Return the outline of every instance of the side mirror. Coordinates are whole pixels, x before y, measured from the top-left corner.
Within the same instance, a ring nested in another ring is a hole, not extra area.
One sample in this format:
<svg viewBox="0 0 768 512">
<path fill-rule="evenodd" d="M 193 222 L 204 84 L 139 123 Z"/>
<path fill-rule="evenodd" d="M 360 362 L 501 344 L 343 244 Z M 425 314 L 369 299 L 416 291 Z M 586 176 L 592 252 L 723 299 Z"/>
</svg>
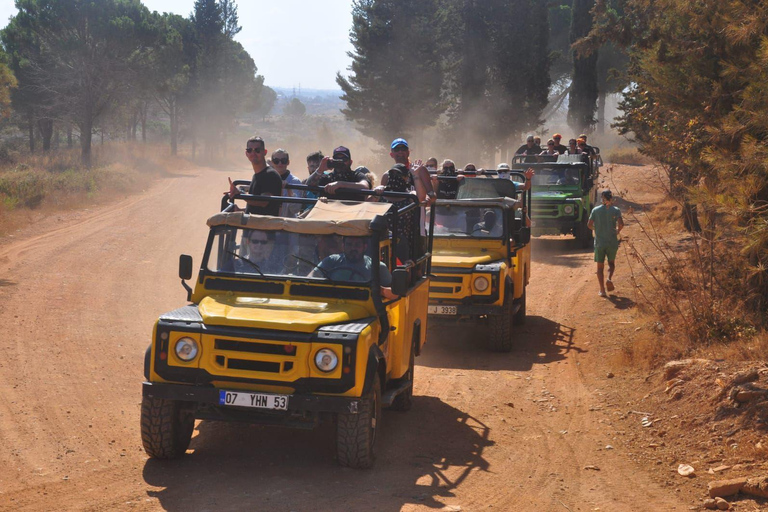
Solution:
<svg viewBox="0 0 768 512">
<path fill-rule="evenodd" d="M 183 280 L 187 280 L 191 279 L 192 275 L 193 260 L 191 256 L 182 254 L 179 259 L 179 278 Z"/>
<path fill-rule="evenodd" d="M 395 269 L 392 274 L 392 281 L 391 286 L 392 292 L 396 295 L 401 297 L 406 295 L 409 287 L 410 275 L 409 271 L 406 269 Z"/>
<path fill-rule="evenodd" d="M 519 246 L 523 245 L 527 245 L 530 241 L 531 235 L 531 229 L 528 227 L 521 227 L 519 232 L 515 233 L 513 240 L 515 245 Z"/>
</svg>

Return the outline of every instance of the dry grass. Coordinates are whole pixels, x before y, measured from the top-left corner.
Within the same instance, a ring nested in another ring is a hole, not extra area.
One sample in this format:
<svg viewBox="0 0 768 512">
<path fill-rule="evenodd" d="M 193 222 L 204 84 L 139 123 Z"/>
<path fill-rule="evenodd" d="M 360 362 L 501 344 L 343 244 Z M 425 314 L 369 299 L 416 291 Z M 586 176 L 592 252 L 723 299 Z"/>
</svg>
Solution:
<svg viewBox="0 0 768 512">
<path fill-rule="evenodd" d="M 192 166 L 187 160 L 169 157 L 167 147 L 137 144 L 110 143 L 103 146 L 95 146 L 93 152 L 93 166 L 89 169 L 81 165 L 79 149 L 63 149 L 31 155 L 13 156 L 0 165 L 0 237 L 33 221 L 38 215 L 79 208 L 110 200 L 114 194 L 127 195 L 146 189 L 148 184 L 159 177 Z"/>
</svg>

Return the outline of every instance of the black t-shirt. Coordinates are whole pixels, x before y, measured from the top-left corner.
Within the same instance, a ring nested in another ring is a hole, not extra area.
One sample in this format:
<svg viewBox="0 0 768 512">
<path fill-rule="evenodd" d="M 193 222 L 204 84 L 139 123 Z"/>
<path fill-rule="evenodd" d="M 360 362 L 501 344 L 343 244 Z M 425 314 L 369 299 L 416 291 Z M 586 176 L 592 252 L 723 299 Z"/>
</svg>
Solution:
<svg viewBox="0 0 768 512">
<path fill-rule="evenodd" d="M 252 195 L 259 195 L 282 196 L 282 179 L 277 171 L 273 168 L 269 166 L 260 172 L 254 174 L 249 188 L 248 193 Z M 279 216 L 281 204 L 278 202 L 270 202 L 265 206 L 257 206 L 247 205 L 246 213 L 253 214 Z"/>
<path fill-rule="evenodd" d="M 358 183 L 363 180 L 367 181 L 367 177 L 365 172 L 347 168 L 345 169 L 334 169 L 331 173 L 325 174 L 318 180 L 318 186 L 322 187 L 331 183 L 338 182 L 343 182 Z M 342 188 L 332 195 L 334 199 L 361 201 L 366 200 L 363 195 L 345 193 Z"/>
<path fill-rule="evenodd" d="M 568 147 L 561 144 L 557 145 L 555 145 L 554 148 L 560 154 L 565 154 L 565 153 L 568 149 Z"/>
<path fill-rule="evenodd" d="M 458 179 L 441 179 L 441 177 L 438 177 L 437 199 L 456 199 L 458 191 L 459 184 Z M 445 176 L 457 176 L 454 174 L 447 174 L 446 172 Z"/>
<path fill-rule="evenodd" d="M 524 154 L 525 155 L 538 155 L 542 152 L 541 145 L 534 145 L 530 149 L 526 143 L 517 150 L 515 154 L 518 155 Z"/>
</svg>

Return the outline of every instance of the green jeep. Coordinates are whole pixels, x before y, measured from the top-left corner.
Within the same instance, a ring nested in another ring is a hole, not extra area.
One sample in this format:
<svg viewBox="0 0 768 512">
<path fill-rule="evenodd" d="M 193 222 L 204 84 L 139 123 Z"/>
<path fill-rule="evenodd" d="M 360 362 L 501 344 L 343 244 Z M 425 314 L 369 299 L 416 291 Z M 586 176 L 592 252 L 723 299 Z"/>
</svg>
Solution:
<svg viewBox="0 0 768 512">
<path fill-rule="evenodd" d="M 586 226 L 591 211 L 597 204 L 598 194 L 596 185 L 599 169 L 599 159 L 593 160 L 581 155 L 561 155 L 557 157 L 515 157 L 512 167 L 513 171 L 532 168 L 536 171 L 532 181 L 532 236 L 537 237 L 544 235 L 573 235 L 582 249 L 592 247 L 593 239 L 592 231 Z"/>
</svg>

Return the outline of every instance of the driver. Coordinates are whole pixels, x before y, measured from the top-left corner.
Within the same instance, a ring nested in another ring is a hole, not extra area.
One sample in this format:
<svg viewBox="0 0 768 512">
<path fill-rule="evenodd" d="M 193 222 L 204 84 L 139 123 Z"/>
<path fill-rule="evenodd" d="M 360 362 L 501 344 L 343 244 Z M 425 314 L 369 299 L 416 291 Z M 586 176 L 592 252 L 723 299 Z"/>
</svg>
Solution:
<svg viewBox="0 0 768 512">
<path fill-rule="evenodd" d="M 310 277 L 326 277 L 333 280 L 340 280 L 360 282 L 366 282 L 370 280 L 371 276 L 372 258 L 366 254 L 368 247 L 368 239 L 360 237 L 343 237 L 342 242 L 343 253 L 329 255 L 320 262 L 315 270 L 311 273 Z M 380 286 L 385 287 L 391 286 L 391 275 L 385 263 L 380 261 L 379 272 Z"/>
<path fill-rule="evenodd" d="M 569 168 L 565 170 L 563 177 L 558 180 L 557 185 L 577 185 L 579 182 L 577 171 Z"/>
<path fill-rule="evenodd" d="M 497 215 L 495 211 L 491 210 L 484 211 L 483 221 L 474 225 L 473 229 L 473 233 L 486 233 L 490 235 L 494 228 L 497 224 Z"/>
</svg>

